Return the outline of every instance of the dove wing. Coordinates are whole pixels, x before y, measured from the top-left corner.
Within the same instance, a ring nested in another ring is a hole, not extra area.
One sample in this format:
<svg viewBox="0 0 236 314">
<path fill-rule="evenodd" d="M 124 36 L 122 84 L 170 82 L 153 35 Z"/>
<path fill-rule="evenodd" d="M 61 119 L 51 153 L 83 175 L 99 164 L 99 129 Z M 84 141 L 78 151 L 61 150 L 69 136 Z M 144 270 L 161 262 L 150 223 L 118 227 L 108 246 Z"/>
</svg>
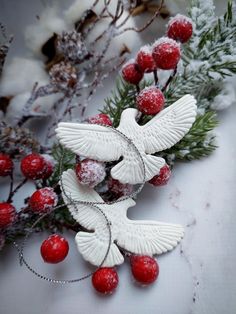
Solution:
<svg viewBox="0 0 236 314">
<path fill-rule="evenodd" d="M 123 263 L 124 259 L 117 246 L 113 243 L 112 226 L 111 229 L 111 241 L 109 251 L 108 250 L 110 236 L 106 221 L 102 214 L 97 210 L 89 205 L 77 203 L 77 204 L 67 206 L 74 219 L 87 229 L 95 231 L 93 232 L 78 232 L 75 239 L 79 252 L 83 255 L 84 259 L 97 266 L 101 265 L 106 255 L 106 259 L 102 266 L 111 267 Z M 94 190 L 79 184 L 75 173 L 72 169 L 63 172 L 60 184 L 63 198 L 66 204 L 70 203 L 71 199 L 75 201 L 103 202 L 102 198 Z M 113 206 L 111 205 L 99 204 L 98 207 L 102 209 L 103 213 L 107 212 L 108 208 Z M 108 213 L 106 213 L 108 218 L 109 220 Z"/>
<path fill-rule="evenodd" d="M 145 152 L 150 154 L 170 148 L 183 138 L 186 133 L 188 132 L 192 125 L 195 120 L 196 114 L 196 101 L 194 97 L 190 95 L 185 95 L 180 99 L 170 106 L 162 111 L 141 128 L 139 136 L 144 139 Z"/>
<path fill-rule="evenodd" d="M 109 161 L 118 160 L 122 154 L 122 149 L 125 143 L 115 132 L 108 128 L 100 125 L 92 124 L 86 124 L 72 123 L 60 122 L 56 130 L 57 136 L 59 140 L 66 148 L 71 149 L 75 153 L 83 156 L 101 161 Z"/>
<path fill-rule="evenodd" d="M 175 247 L 184 235 L 184 231 L 182 225 L 171 224 L 159 222 L 151 221 L 135 221 L 127 219 L 124 223 L 123 227 L 117 238 L 117 244 L 127 250 L 133 253 L 137 254 L 148 255 L 161 254 L 171 250 Z"/>
<path fill-rule="evenodd" d="M 103 202 L 103 200 L 96 191 L 80 184 L 77 179 L 75 172 L 71 169 L 63 172 L 62 177 L 60 183 L 62 194 L 65 204 L 70 204 L 72 200 L 77 201 L 98 202 Z M 92 230 L 96 228 L 100 223 L 101 219 L 105 225 L 107 223 L 98 210 L 97 210 L 89 205 L 79 203 L 75 203 L 67 206 L 74 219 L 87 229 Z M 99 205 L 97 206 L 101 207 L 104 205 Z"/>
</svg>

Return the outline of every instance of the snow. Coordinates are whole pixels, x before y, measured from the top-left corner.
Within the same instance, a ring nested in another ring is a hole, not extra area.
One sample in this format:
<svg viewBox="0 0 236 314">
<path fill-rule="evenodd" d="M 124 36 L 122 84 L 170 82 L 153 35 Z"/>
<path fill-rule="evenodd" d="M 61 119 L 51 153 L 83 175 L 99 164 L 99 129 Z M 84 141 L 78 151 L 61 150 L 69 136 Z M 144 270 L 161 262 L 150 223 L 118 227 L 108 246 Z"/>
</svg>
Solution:
<svg viewBox="0 0 236 314">
<path fill-rule="evenodd" d="M 23 112 L 23 109 L 26 103 L 30 97 L 31 92 L 24 92 L 26 93 L 22 93 L 18 94 L 12 98 L 9 104 L 7 112 L 5 118 L 6 121 L 13 124 L 16 120 L 17 119 L 22 116 Z M 39 98 L 32 104 L 32 110 L 38 112 L 49 113 L 50 110 L 55 101 L 59 99 L 61 96 L 61 94 L 53 94 L 55 95 L 51 95 Z"/>
<path fill-rule="evenodd" d="M 36 81 L 39 83 L 39 86 L 47 84 L 49 81 L 48 75 L 44 69 L 44 64 L 39 60 L 27 58 L 14 57 L 10 63 L 5 66 L 2 75 L 0 83 L 0 94 L 3 96 L 10 96 L 15 95 L 26 92 L 32 90 L 33 87 Z"/>
<path fill-rule="evenodd" d="M 180 44 L 178 43 L 174 40 L 170 38 L 164 36 L 160 38 L 154 42 L 153 47 L 154 47 L 164 44 L 170 44 L 172 46 L 180 48 Z"/>
<path fill-rule="evenodd" d="M 54 33 L 61 34 L 62 31 L 68 30 L 72 27 L 66 21 L 59 16 L 58 9 L 55 7 L 47 7 L 42 13 L 39 20 L 35 23 L 26 27 L 25 34 L 25 39 L 27 47 L 37 56 L 42 56 L 41 51 L 42 46 Z"/>
<path fill-rule="evenodd" d="M 176 16 L 170 18 L 170 19 L 167 25 L 167 28 L 177 21 L 180 21 L 184 23 L 191 23 L 191 24 L 193 23 L 191 18 L 190 18 L 186 16 L 181 14 L 177 14 Z"/>
<path fill-rule="evenodd" d="M 233 104 L 234 103 L 236 103 L 236 93 L 234 84 L 232 82 L 232 78 L 228 79 L 223 82 L 223 88 L 221 93 L 216 96 L 213 102 L 210 107 L 211 109 L 216 110 L 223 110 L 227 108 Z"/>
</svg>

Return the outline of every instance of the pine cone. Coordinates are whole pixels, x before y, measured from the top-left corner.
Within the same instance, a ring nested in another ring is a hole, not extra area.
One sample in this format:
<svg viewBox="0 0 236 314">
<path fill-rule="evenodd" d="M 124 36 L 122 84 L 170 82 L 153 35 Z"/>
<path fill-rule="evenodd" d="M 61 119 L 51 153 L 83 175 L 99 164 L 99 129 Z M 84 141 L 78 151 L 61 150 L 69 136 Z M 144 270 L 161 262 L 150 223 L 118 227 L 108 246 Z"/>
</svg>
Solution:
<svg viewBox="0 0 236 314">
<path fill-rule="evenodd" d="M 67 32 L 63 32 L 61 36 L 58 37 L 57 42 L 57 46 L 58 52 L 64 54 L 65 58 L 75 63 L 79 63 L 83 61 L 88 56 L 88 52 L 85 44 L 82 38 L 81 34 L 74 30 L 74 31 Z"/>
<path fill-rule="evenodd" d="M 49 72 L 52 86 L 53 84 L 58 90 L 62 90 L 65 91 L 69 89 L 67 88 L 71 89 L 76 85 L 77 81 L 77 73 L 76 68 L 72 66 L 69 62 L 63 61 L 61 61 L 61 62 L 54 65 Z"/>
<path fill-rule="evenodd" d="M 32 151 L 37 152 L 39 151 L 40 147 L 40 145 L 29 130 L 25 128 L 16 127 L 12 127 L 1 121 L 0 126 L 0 151 L 5 153 L 8 154 L 14 158 L 22 158 L 22 155 L 25 155 L 32 152 Z"/>
</svg>

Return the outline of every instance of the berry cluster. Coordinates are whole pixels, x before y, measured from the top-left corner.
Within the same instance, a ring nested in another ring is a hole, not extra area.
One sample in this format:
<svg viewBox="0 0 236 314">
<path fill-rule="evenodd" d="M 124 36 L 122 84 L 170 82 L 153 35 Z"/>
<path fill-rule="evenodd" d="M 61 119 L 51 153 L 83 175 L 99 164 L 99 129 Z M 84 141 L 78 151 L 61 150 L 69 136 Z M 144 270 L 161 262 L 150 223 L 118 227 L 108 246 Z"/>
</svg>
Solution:
<svg viewBox="0 0 236 314">
<path fill-rule="evenodd" d="M 0 202 L 0 228 L 5 229 L 12 225 L 16 221 L 17 217 L 17 212 L 15 208 L 12 204 L 12 199 L 14 192 L 18 190 L 19 187 L 29 179 L 32 180 L 41 180 L 42 182 L 49 178 L 52 174 L 54 170 L 54 163 L 52 159 L 49 155 L 42 155 L 35 153 L 31 153 L 23 158 L 20 163 L 21 172 L 25 178 L 13 191 L 13 184 L 11 189 L 10 194 L 6 202 Z M 46 187 L 36 190 L 30 198 L 28 204 L 31 211 L 39 213 L 45 213 L 57 204 L 57 195 L 52 188 Z M 12 158 L 8 155 L 1 153 L 0 156 L 0 177 L 10 176 L 13 183 L 13 176 L 14 164 Z"/>
<path fill-rule="evenodd" d="M 152 283 L 157 280 L 159 273 L 159 267 L 155 259 L 149 256 L 136 255 L 132 255 L 130 258 L 131 272 L 136 282 L 142 285 L 148 285 Z M 99 269 L 93 274 L 92 279 L 92 283 L 95 290 L 101 293 L 106 294 L 110 294 L 117 288 L 119 281 L 118 274 L 115 268 L 104 267 Z"/>
<path fill-rule="evenodd" d="M 155 115 L 163 108 L 165 100 L 163 93 L 164 89 L 161 90 L 157 84 L 158 82 L 157 70 L 172 70 L 176 71 L 178 63 L 181 57 L 180 44 L 188 41 L 192 35 L 193 27 L 190 19 L 182 15 L 178 15 L 170 20 L 167 29 L 166 37 L 163 37 L 158 40 L 151 46 L 146 45 L 142 47 L 137 54 L 136 58 L 128 61 L 122 68 L 122 76 L 125 81 L 131 84 L 138 85 L 142 79 L 145 73 L 153 72 L 156 85 L 145 89 L 138 94 L 137 101 L 137 107 L 140 112 L 147 115 Z"/>
</svg>

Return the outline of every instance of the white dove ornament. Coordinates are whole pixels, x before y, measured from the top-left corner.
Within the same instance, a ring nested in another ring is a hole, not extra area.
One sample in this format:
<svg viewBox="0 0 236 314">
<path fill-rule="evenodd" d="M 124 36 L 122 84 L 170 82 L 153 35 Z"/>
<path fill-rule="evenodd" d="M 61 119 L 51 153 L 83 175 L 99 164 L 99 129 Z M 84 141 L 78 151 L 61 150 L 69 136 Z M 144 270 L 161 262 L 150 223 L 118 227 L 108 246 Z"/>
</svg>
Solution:
<svg viewBox="0 0 236 314">
<path fill-rule="evenodd" d="M 139 110 L 131 108 L 125 109 L 122 113 L 119 127 L 115 130 L 101 125 L 64 122 L 59 123 L 56 131 L 59 141 L 66 147 L 81 156 L 101 161 L 113 161 L 118 160 L 123 157 L 111 170 L 111 176 L 123 183 L 135 184 L 142 183 L 149 180 L 159 173 L 166 161 L 162 158 L 151 155 L 157 152 L 167 149 L 171 147 L 181 140 L 191 127 L 195 119 L 196 113 L 196 101 L 194 97 L 187 94 L 170 106 L 163 110 L 143 126 L 138 125 L 136 118 Z M 134 148 L 134 144 L 139 152 L 139 155 Z M 127 138 L 132 141 L 133 145 L 131 145 Z M 145 172 L 144 174 L 143 163 L 145 167 Z M 121 134 L 126 135 L 125 139 Z"/>
<path fill-rule="evenodd" d="M 132 253 L 153 256 L 151 255 L 164 253 L 173 249 L 185 234 L 182 226 L 178 225 L 152 221 L 138 221 L 127 219 L 127 211 L 129 207 L 133 207 L 136 204 L 134 200 L 130 198 L 113 204 L 108 204 L 104 203 L 98 205 L 110 223 L 110 227 L 111 235 L 106 225 L 107 222 L 102 214 L 95 208 L 88 204 L 81 204 L 80 201 L 99 203 L 103 201 L 96 191 L 86 186 L 80 184 L 77 179 L 75 172 L 71 169 L 63 172 L 61 180 L 61 186 L 63 198 L 68 208 L 74 219 L 80 223 L 89 232 L 78 232 L 75 238 L 79 252 L 82 254 L 83 258 L 92 264 L 98 266 L 104 261 L 102 266 L 112 267 L 123 263 L 124 258 L 119 249 L 122 248 Z M 108 252 L 109 240 L 111 240 L 111 244 Z M 71 204 L 70 200 L 74 200 L 75 204 Z"/>
</svg>

